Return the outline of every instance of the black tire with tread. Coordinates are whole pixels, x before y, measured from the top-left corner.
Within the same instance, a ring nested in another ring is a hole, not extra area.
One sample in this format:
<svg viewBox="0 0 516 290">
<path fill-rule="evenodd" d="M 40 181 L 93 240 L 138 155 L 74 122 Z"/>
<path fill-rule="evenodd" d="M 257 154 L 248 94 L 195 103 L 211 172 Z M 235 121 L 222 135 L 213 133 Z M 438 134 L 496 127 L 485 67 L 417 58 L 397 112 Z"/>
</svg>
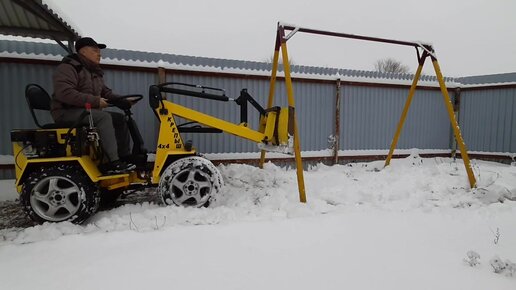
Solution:
<svg viewBox="0 0 516 290">
<path fill-rule="evenodd" d="M 22 190 L 20 197 L 20 202 L 24 210 L 31 219 L 38 223 L 68 221 L 79 225 L 95 213 L 98 209 L 100 201 L 100 192 L 96 184 L 94 184 L 80 166 L 73 164 L 63 164 L 61 165 L 53 165 L 42 167 L 30 173 L 23 183 Z M 46 220 L 45 218 L 38 215 L 33 208 L 30 201 L 33 188 L 41 181 L 51 176 L 62 177 L 72 180 L 80 189 L 81 193 L 79 196 L 79 206 L 77 211 L 73 216 L 63 220 L 55 221 Z"/>
</svg>

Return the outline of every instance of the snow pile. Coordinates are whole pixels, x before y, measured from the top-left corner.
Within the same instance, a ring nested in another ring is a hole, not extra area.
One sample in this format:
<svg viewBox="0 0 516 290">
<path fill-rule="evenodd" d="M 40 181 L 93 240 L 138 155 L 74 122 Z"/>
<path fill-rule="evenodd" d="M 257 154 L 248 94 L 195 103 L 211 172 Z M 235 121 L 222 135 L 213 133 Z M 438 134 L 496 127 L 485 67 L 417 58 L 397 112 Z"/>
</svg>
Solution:
<svg viewBox="0 0 516 290">
<path fill-rule="evenodd" d="M 445 158 L 422 159 L 415 153 L 406 158 L 392 161 L 391 166 L 383 168 L 384 161 L 331 166 L 319 165 L 311 167 L 304 173 L 308 203 L 304 204 L 299 202 L 298 190 L 295 170 L 278 167 L 271 163 L 266 164 L 263 170 L 253 166 L 238 164 L 222 165 L 218 167 L 224 178 L 225 185 L 216 201 L 208 208 L 200 208 L 164 207 L 155 203 L 128 204 L 115 209 L 98 213 L 83 226 L 79 226 L 67 223 L 55 224 L 46 224 L 22 230 L 6 230 L 0 231 L 4 241 L 0 238 L 0 245 L 12 243 L 20 244 L 55 239 L 63 235 L 85 233 L 133 230 L 140 232 L 159 230 L 180 225 L 207 225 L 307 217 L 334 212 L 345 211 L 351 208 L 398 211 L 422 210 L 431 211 L 435 208 L 483 208 L 487 204 L 496 203 L 509 199 L 516 199 L 516 167 L 507 165 L 473 160 L 473 166 L 479 187 L 471 191 L 462 161 Z M 148 189 L 148 195 L 155 195 L 154 190 Z"/>
<path fill-rule="evenodd" d="M 393 161 L 389 167 L 383 169 L 383 161 L 335 166 L 316 165 L 304 172 L 308 203 L 299 203 L 295 170 L 282 168 L 267 163 L 263 170 L 251 166 L 234 164 L 219 167 L 226 183 L 221 195 L 211 208 L 194 208 L 164 207 L 153 203 L 129 204 L 107 211 L 100 212 L 81 227 L 68 223 L 46 224 L 24 229 L 6 229 L 0 231 L 0 275 L 3 289 L 162 289 L 379 289 L 389 290 L 410 289 L 514 289 L 516 282 L 514 271 L 516 236 L 516 203 L 509 200 L 516 197 L 516 166 L 476 161 L 472 163 L 479 188 L 470 191 L 463 163 L 447 158 L 421 159 L 416 153 L 407 158 Z"/>
</svg>

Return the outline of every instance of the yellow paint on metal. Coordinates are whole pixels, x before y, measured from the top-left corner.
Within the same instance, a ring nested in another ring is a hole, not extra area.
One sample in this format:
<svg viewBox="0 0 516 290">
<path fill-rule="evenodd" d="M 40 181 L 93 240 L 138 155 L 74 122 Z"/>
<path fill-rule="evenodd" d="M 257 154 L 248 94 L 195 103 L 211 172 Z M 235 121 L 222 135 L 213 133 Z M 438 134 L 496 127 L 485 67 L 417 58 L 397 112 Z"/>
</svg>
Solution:
<svg viewBox="0 0 516 290">
<path fill-rule="evenodd" d="M 24 146 L 21 142 L 12 142 L 13 149 L 13 153 L 15 157 L 15 172 L 16 184 L 17 188 L 20 188 L 18 191 L 19 193 L 21 189 L 20 181 L 27 167 L 28 162 L 28 158 L 23 154 Z M 39 129 L 33 131 L 52 131 L 56 132 L 57 140 L 58 144 L 64 144 L 65 142 L 64 136 L 68 133 L 68 129 Z M 71 155 L 70 151 L 67 147 L 67 155 Z M 73 136 L 75 133 L 75 128 L 71 132 Z M 19 131 L 25 131 L 24 129 Z"/>
<path fill-rule="evenodd" d="M 263 169 L 263 166 L 265 162 L 266 152 L 265 150 L 261 150 L 260 156 L 259 167 L 259 168 Z"/>
<path fill-rule="evenodd" d="M 298 133 L 297 119 L 295 116 L 295 110 L 294 113 L 294 151 L 295 155 L 298 186 L 300 202 L 305 203 L 306 201 L 306 197 L 304 181 L 302 159 L 301 160 L 300 148 L 299 131 Z M 285 79 L 287 90 L 288 102 L 290 107 L 295 108 L 295 104 L 294 100 L 293 89 L 290 71 L 290 66 L 288 58 L 288 54 L 287 50 L 286 41 L 283 40 L 281 44 L 282 57 L 283 61 L 285 75 Z"/>
<path fill-rule="evenodd" d="M 92 181 L 95 182 L 111 180 L 116 180 L 120 178 L 122 178 L 127 179 L 129 175 L 126 173 L 122 174 L 110 175 L 102 175 L 102 174 L 98 169 L 97 163 L 94 161 L 88 156 L 84 156 L 80 157 L 75 157 L 81 165 Z"/>
<path fill-rule="evenodd" d="M 426 57 L 424 57 L 419 65 L 417 69 L 409 91 L 409 94 L 407 99 L 401 116 L 393 139 L 390 148 L 389 153 L 384 166 L 389 166 L 392 156 L 397 144 L 403 126 L 412 100 L 417 86 L 418 80 L 419 80 Z"/>
<path fill-rule="evenodd" d="M 269 143 L 273 142 L 272 143 L 274 144 L 276 140 L 275 140 L 274 136 L 277 113 L 274 111 L 272 111 L 267 113 L 266 124 L 264 135 L 265 135 L 265 140 Z"/>
<path fill-rule="evenodd" d="M 167 159 L 171 155 L 191 155 L 195 153 L 194 149 L 187 151 L 185 148 L 177 127 L 174 117 L 176 116 L 205 125 L 209 127 L 219 129 L 227 133 L 259 143 L 262 143 L 266 138 L 266 134 L 251 129 L 244 123 L 237 125 L 229 122 L 188 108 L 165 100 L 163 100 L 164 108 L 169 112 L 165 115 L 159 115 L 161 106 L 156 109 L 161 121 L 159 136 L 156 153 L 156 158 L 151 182 L 155 184 L 159 182 L 159 178 Z M 270 131 L 274 131 L 275 122 L 270 122 L 267 117 L 264 132 Z"/>
<path fill-rule="evenodd" d="M 99 170 L 96 162 L 95 162 L 88 156 L 84 156 L 80 157 L 68 157 L 72 159 L 69 160 L 77 160 L 80 164 L 86 173 L 90 178 L 93 182 L 97 182 L 101 180 L 102 180 L 102 174 Z"/>
<path fill-rule="evenodd" d="M 66 157 L 38 158 L 29 158 L 22 152 L 23 148 L 21 142 L 13 142 L 13 150 L 15 158 L 16 188 L 21 193 L 24 176 L 29 173 L 27 170 L 31 170 L 31 165 L 37 165 L 41 166 L 43 164 L 54 165 L 73 162 L 79 164 L 92 182 L 96 183 L 102 181 L 116 180 L 122 178 L 128 180 L 128 174 L 123 174 L 104 176 L 102 174 L 98 169 L 97 162 L 93 161 L 89 156 L 80 156 L 82 157 L 72 156 L 69 145 L 67 148 Z M 64 136 L 68 133 L 68 129 L 63 129 L 51 129 L 57 133 L 57 142 L 64 145 L 66 141 Z M 75 133 L 75 128 L 70 132 Z M 50 131 L 48 130 L 40 130 L 43 131 Z"/>
<path fill-rule="evenodd" d="M 279 50 L 275 50 L 274 52 L 273 61 L 272 72 L 270 82 L 269 92 L 267 105 L 267 109 L 271 108 L 273 105 L 274 100 L 275 86 L 277 73 L 279 61 Z"/>
<path fill-rule="evenodd" d="M 266 120 L 267 120 L 266 116 L 264 116 L 260 115 L 259 124 L 259 130 L 257 130 L 261 133 L 264 133 L 265 132 L 266 124 Z"/>
<path fill-rule="evenodd" d="M 460 149 L 462 158 L 463 159 L 471 188 L 476 187 L 476 180 L 471 165 L 466 146 L 462 137 L 455 115 L 448 92 L 437 59 L 433 59 L 432 61 L 444 100 L 444 101 L 455 137 Z M 427 55 L 423 55 L 423 58 L 417 70 L 410 88 L 408 97 L 395 133 L 388 156 L 385 162 L 385 166 L 389 165 L 395 148 L 397 144 L 400 134 L 416 89 L 419 78 Z"/>
<path fill-rule="evenodd" d="M 13 153 L 15 157 L 14 164 L 15 162 L 15 172 L 16 184 L 18 191 L 19 192 L 21 192 L 21 188 L 18 188 L 19 187 L 21 186 L 20 181 L 23 174 L 26 168 L 27 160 L 26 156 L 21 152 L 23 148 L 20 143 L 21 142 L 13 142 Z"/>
<path fill-rule="evenodd" d="M 459 126 L 456 119 L 446 85 L 445 84 L 437 59 L 433 59 L 432 61 L 436 74 L 444 100 L 454 134 L 456 140 L 459 146 L 461 155 L 465 166 L 471 188 L 476 188 L 476 180 L 473 172 L 471 166 L 469 157 L 466 146 L 463 139 Z"/>
<path fill-rule="evenodd" d="M 174 116 L 174 112 L 167 104 L 171 103 L 168 101 L 164 101 L 165 107 L 168 111 L 168 113 L 163 115 L 159 114 L 160 108 L 155 110 L 160 118 L 160 125 L 159 136 L 156 149 L 156 155 L 152 177 L 152 183 L 156 184 L 159 182 L 160 174 L 169 155 L 175 155 L 194 154 L 195 150 L 188 151 L 184 148 L 184 144 L 178 129 Z"/>
<path fill-rule="evenodd" d="M 259 131 L 263 133 L 265 132 L 266 122 L 266 117 L 264 116 L 260 116 L 260 118 Z M 259 168 L 263 169 L 263 165 L 265 161 L 266 150 L 261 150 L 260 156 L 259 167 Z"/>
<path fill-rule="evenodd" d="M 60 129 L 42 130 L 40 131 L 55 131 L 57 134 L 57 142 L 60 144 L 65 144 L 66 142 L 66 137 L 68 133 L 69 128 L 58 128 Z M 71 136 L 76 136 L 76 130 L 74 127 L 70 132 Z"/>
<path fill-rule="evenodd" d="M 278 145 L 288 145 L 289 125 L 289 111 L 290 111 L 288 107 L 284 107 L 286 108 L 281 108 L 278 125 L 277 131 L 278 133 L 277 139 L 278 143 Z"/>
<path fill-rule="evenodd" d="M 273 58 L 272 74 L 271 75 L 269 93 L 267 105 L 267 109 L 271 108 L 273 104 L 275 88 L 276 79 L 278 67 L 279 57 L 279 46 L 277 50 L 275 46 L 275 48 Z M 262 150 L 261 151 L 260 158 L 259 167 L 263 169 L 263 165 L 265 161 L 265 159 L 266 151 Z M 278 32 L 276 38 L 278 39 L 279 35 Z"/>
<path fill-rule="evenodd" d="M 241 125 L 236 125 L 230 122 L 196 111 L 168 101 L 164 101 L 166 108 L 175 115 L 210 127 L 219 129 L 227 133 L 253 141 L 258 143 L 262 142 L 265 136 L 264 134 L 253 130 Z"/>
<path fill-rule="evenodd" d="M 88 156 L 84 156 L 78 157 L 74 156 L 70 157 L 46 158 L 42 158 L 28 159 L 22 154 L 18 155 L 18 160 L 26 159 L 21 163 L 17 163 L 25 170 L 29 168 L 31 164 L 46 164 L 53 165 L 73 162 L 77 163 L 81 166 L 92 182 L 96 183 L 100 181 L 122 178 L 127 178 L 129 174 L 123 174 L 111 175 L 103 176 L 99 170 L 95 162 Z M 17 174 L 17 186 L 20 185 L 20 178 L 24 172 L 20 172 L 19 178 Z"/>
<path fill-rule="evenodd" d="M 128 174 L 124 174 L 126 175 L 115 178 L 111 178 L 107 180 L 104 180 L 100 181 L 100 185 L 102 188 L 106 188 L 108 190 L 113 190 L 126 187 L 130 185 L 129 178 L 130 180 L 130 175 Z"/>
</svg>

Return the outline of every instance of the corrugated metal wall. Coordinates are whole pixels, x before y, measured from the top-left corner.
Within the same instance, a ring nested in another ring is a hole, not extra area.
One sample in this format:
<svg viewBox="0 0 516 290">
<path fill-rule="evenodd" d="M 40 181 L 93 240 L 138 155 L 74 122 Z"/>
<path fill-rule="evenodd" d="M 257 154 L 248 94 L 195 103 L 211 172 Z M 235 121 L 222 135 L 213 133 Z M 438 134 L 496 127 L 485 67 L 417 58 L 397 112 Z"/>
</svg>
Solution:
<svg viewBox="0 0 516 290">
<path fill-rule="evenodd" d="M 341 96 L 341 125 L 340 150 L 372 149 L 389 149 L 404 106 L 408 95 L 408 88 L 397 88 L 361 86 L 351 86 L 343 85 Z M 450 124 L 441 93 L 436 90 L 416 90 L 397 147 L 401 149 L 415 148 L 426 149 L 450 149 Z"/>
<path fill-rule="evenodd" d="M 516 153 L 516 88 L 502 88 L 500 89 L 466 90 L 461 93 L 460 113 L 459 120 L 465 142 L 469 150 L 475 151 L 496 152 L 507 152 Z"/>
<path fill-rule="evenodd" d="M 12 150 L 10 140 L 10 131 L 15 128 L 34 128 L 36 127 L 27 105 L 24 94 L 25 86 L 30 83 L 35 83 L 39 84 L 47 90 L 52 88 L 52 79 L 51 77 L 52 67 L 47 65 L 8 63 L 0 63 L 0 106 L 1 110 L 0 119 L 0 155 L 12 155 Z M 47 115 L 46 121 L 51 122 L 50 115 Z"/>
<path fill-rule="evenodd" d="M 362 86 L 343 84 L 341 90 L 341 128 L 340 149 L 388 149 L 408 94 L 408 88 L 381 86 Z M 460 111 L 460 121 L 466 143 L 469 149 L 477 151 L 516 152 L 516 89 L 463 90 Z M 0 154 L 12 155 L 9 132 L 14 128 L 35 128 L 24 97 L 25 84 L 38 83 L 51 92 L 51 75 L 56 65 L 16 63 L 1 62 L 0 67 L 0 137 Z M 334 133 L 334 111 L 336 84 L 331 82 L 304 81 L 294 83 L 294 89 L 301 140 L 302 150 L 319 150 L 328 148 L 327 138 Z M 397 148 L 450 149 L 450 125 L 441 94 L 439 90 L 417 90 L 401 135 Z M 145 98 L 134 110 L 136 120 L 140 128 L 148 149 L 153 151 L 156 144 L 158 123 L 148 105 L 147 97 L 149 85 L 157 83 L 157 71 L 123 70 L 106 70 L 105 77 L 108 85 L 121 94 L 142 94 Z M 269 82 L 263 79 L 240 76 L 223 77 L 215 75 L 169 73 L 166 81 L 191 83 L 226 89 L 227 96 L 236 98 L 243 87 L 261 104 L 266 105 Z M 185 134 L 185 140 L 191 139 L 200 152 L 257 152 L 256 144 L 225 134 Z M 239 107 L 233 103 L 219 102 L 184 96 L 169 96 L 179 103 L 235 123 L 239 123 Z M 276 91 L 276 104 L 282 106 L 287 105 L 285 85 L 279 80 Z M 257 128 L 258 113 L 249 105 L 249 122 L 252 128 Z"/>
<path fill-rule="evenodd" d="M 15 179 L 15 174 L 14 170 L 15 169 L 7 168 L 0 167 L 0 180 L 5 179 Z"/>
</svg>

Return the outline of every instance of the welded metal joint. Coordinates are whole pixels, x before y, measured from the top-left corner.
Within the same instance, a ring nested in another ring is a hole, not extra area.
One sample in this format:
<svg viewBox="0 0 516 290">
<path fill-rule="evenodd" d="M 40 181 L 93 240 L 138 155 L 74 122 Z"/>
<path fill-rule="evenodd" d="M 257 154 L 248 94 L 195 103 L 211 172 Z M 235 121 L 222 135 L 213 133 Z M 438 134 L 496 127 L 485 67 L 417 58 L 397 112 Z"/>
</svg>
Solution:
<svg viewBox="0 0 516 290">
<path fill-rule="evenodd" d="M 419 42 L 416 42 L 417 45 L 416 50 L 418 47 L 421 48 L 424 52 L 428 53 L 428 56 L 431 56 L 432 60 L 437 60 L 437 56 L 434 49 L 432 45 Z"/>
<path fill-rule="evenodd" d="M 299 29 L 301 28 L 297 27 L 295 29 L 291 31 L 288 35 L 284 37 L 284 40 L 287 41 L 292 37 L 293 37 L 295 33 L 299 31 Z"/>
<path fill-rule="evenodd" d="M 418 52 L 418 64 L 422 66 L 423 66 L 426 59 L 429 55 L 429 53 L 425 50 L 424 49 L 422 55 L 420 55 L 420 53 L 419 49 L 416 48 Z"/>
</svg>

